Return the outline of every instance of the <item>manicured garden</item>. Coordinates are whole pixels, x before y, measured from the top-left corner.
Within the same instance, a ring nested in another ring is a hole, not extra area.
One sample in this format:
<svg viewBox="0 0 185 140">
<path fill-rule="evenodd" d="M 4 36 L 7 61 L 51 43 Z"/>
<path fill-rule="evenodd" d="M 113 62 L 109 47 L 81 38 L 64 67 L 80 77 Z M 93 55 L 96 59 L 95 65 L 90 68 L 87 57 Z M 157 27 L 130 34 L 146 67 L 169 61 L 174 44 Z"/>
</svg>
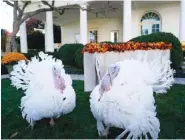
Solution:
<svg viewBox="0 0 185 140">
<path fill-rule="evenodd" d="M 43 120 L 37 123 L 34 130 L 27 128 L 28 125 L 26 121 L 22 119 L 21 113 L 19 108 L 20 100 L 23 95 L 23 90 L 18 90 L 10 85 L 10 80 L 6 79 L 1 80 L 2 84 L 1 95 L 2 112 L 1 119 L 2 129 L 1 133 L 3 139 L 12 138 L 33 138 L 31 139 L 40 138 L 51 138 L 49 139 L 56 138 L 58 139 L 63 138 L 73 138 L 77 139 L 79 138 L 86 139 L 84 138 L 93 139 L 99 138 L 96 127 L 96 122 L 90 110 L 89 103 L 89 93 L 85 93 L 83 88 L 84 84 L 82 81 L 73 81 L 73 86 L 76 92 L 77 100 L 77 105 L 73 112 L 60 118 L 54 127 L 49 127 L 49 120 Z M 156 100 L 157 110 L 158 114 L 157 115 L 160 121 L 160 125 L 161 132 L 160 130 L 159 138 L 164 138 L 169 139 L 176 138 L 181 139 L 185 138 L 185 85 L 174 85 L 167 94 L 159 95 L 155 96 Z M 114 138 L 122 131 L 119 129 L 111 128 L 111 132 L 108 138 Z"/>
<path fill-rule="evenodd" d="M 38 122 L 34 130 L 32 130 L 26 126 L 29 124 L 22 118 L 19 106 L 21 97 L 25 94 L 22 90 L 17 90 L 16 88 L 12 87 L 9 79 L 1 79 L 2 85 L 1 93 L 2 115 L 2 138 L 33 138 L 47 138 L 49 139 L 54 138 L 58 139 L 63 138 L 72 138 L 76 139 L 83 138 L 94 139 L 99 138 L 96 127 L 96 122 L 90 110 L 89 101 L 89 93 L 84 92 L 84 82 L 80 81 L 73 81 L 73 87 L 76 92 L 77 105 L 73 112 L 64 116 L 60 117 L 60 119 L 56 120 L 56 125 L 52 127 L 49 124 L 49 120 L 45 119 Z M 135 49 L 144 50 L 148 49 L 149 50 L 153 48 L 155 49 L 170 48 L 172 47 L 171 52 L 171 56 L 172 66 L 176 71 L 180 71 L 175 76 L 182 77 L 184 73 L 180 74 L 183 54 L 182 56 L 182 47 L 179 41 L 176 37 L 169 33 L 158 33 L 139 37 L 133 39 L 129 42 L 125 43 L 120 43 L 104 42 L 92 44 L 86 44 L 85 49 L 83 44 L 65 44 L 60 48 L 58 52 L 52 52 L 54 53 L 45 52 L 56 58 L 62 60 L 66 73 L 71 74 L 83 74 L 83 52 L 100 52 L 104 53 L 107 51 L 114 51 L 123 52 L 126 50 L 130 50 L 135 51 Z M 159 138 L 173 139 L 176 138 L 181 139 L 185 138 L 185 85 L 173 85 L 173 87 L 169 90 L 167 94 L 155 95 L 158 116 L 160 123 L 160 130 Z M 34 56 L 38 54 L 38 51 L 34 52 L 29 52 L 25 54 L 19 53 L 11 53 L 2 58 L 1 72 L 4 74 L 10 73 L 14 64 L 16 64 L 18 60 L 30 60 Z M 114 128 L 112 127 L 108 138 L 115 138 L 122 130 Z"/>
</svg>

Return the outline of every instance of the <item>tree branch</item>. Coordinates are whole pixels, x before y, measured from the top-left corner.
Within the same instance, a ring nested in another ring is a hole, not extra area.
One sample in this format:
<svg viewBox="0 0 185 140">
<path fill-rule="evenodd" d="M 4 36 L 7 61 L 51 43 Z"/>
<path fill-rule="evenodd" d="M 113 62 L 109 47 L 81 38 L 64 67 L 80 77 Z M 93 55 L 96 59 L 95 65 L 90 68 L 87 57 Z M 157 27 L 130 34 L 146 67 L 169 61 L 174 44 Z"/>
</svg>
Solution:
<svg viewBox="0 0 185 140">
<path fill-rule="evenodd" d="M 4 2 L 8 5 L 14 8 L 14 3 L 11 3 L 11 2 L 7 0 L 3 0 L 3 2 Z M 18 7 L 17 8 L 17 9 L 20 13 L 21 9 Z M 14 0 L 14 2 L 15 2 L 15 1 Z M 17 0 L 17 2 L 18 2 L 18 1 Z"/>
<path fill-rule="evenodd" d="M 55 1 L 52 1 L 52 6 L 54 6 Z"/>
<path fill-rule="evenodd" d="M 25 14 L 25 16 L 20 20 L 20 24 L 21 24 L 26 20 L 31 17 L 40 13 L 50 11 L 54 11 L 50 8 L 41 8 L 43 9 L 39 9 L 31 13 Z"/>
<path fill-rule="evenodd" d="M 60 15 L 64 14 L 65 10 L 69 9 L 67 8 L 61 8 L 63 9 L 55 7 L 54 5 L 55 1 L 52 1 L 52 4 L 50 4 L 46 1 L 40 1 L 45 5 L 46 5 L 54 11 L 58 12 Z"/>
<path fill-rule="evenodd" d="M 26 1 L 23 6 L 22 9 L 23 13 L 25 9 L 31 2 L 32 1 Z"/>
<path fill-rule="evenodd" d="M 7 0 L 3 0 L 3 2 L 4 2 L 8 5 L 12 7 L 14 7 L 14 4 L 12 3 Z"/>
</svg>

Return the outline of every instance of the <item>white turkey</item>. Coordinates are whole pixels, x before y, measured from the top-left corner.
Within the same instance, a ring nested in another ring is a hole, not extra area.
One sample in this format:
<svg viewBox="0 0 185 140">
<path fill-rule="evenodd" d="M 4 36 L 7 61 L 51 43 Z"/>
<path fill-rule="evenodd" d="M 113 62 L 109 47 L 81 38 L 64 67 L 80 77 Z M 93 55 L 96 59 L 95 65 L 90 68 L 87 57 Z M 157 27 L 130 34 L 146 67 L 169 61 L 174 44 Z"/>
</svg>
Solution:
<svg viewBox="0 0 185 140">
<path fill-rule="evenodd" d="M 174 80 L 173 75 L 174 71 L 170 67 L 170 61 L 164 61 L 160 64 L 156 62 L 143 62 L 135 60 L 125 60 L 112 65 L 111 65 L 102 79 L 99 84 L 95 87 L 90 96 L 90 103 L 91 111 L 93 115 L 97 121 L 97 128 L 99 136 L 107 136 L 109 132 L 109 127 L 115 127 L 120 128 L 124 130 L 121 134 L 117 136 L 117 140 L 127 136 L 128 139 L 132 138 L 133 139 L 142 138 L 142 137 L 155 139 L 158 138 L 158 134 L 160 131 L 160 124 L 156 114 L 155 100 L 153 96 L 153 92 L 160 93 L 165 93 L 172 84 Z M 166 67 L 161 68 L 162 65 Z"/>
<path fill-rule="evenodd" d="M 72 82 L 71 78 L 67 73 L 66 75 L 63 66 L 62 61 L 54 59 L 52 56 L 40 52 L 38 57 L 34 57 L 29 61 L 25 61 L 23 60 L 18 62 L 18 64 L 13 67 L 13 71 L 11 73 L 11 77 L 12 85 L 19 89 L 19 88 L 25 90 L 25 96 L 22 97 L 20 106 L 23 118 L 27 120 L 27 121 L 33 129 L 36 121 L 38 121 L 44 118 L 50 118 L 50 125 L 55 125 L 54 118 L 58 118 L 62 115 L 72 112 L 76 105 L 76 95 L 74 90 L 72 86 Z"/>
</svg>

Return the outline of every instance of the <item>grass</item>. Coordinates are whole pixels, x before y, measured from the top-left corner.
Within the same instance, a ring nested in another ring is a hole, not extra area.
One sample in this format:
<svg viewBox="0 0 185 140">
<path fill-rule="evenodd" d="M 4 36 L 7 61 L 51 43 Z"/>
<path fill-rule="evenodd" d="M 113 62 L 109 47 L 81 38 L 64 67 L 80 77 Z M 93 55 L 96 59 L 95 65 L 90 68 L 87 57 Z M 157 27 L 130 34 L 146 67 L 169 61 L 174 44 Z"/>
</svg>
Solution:
<svg viewBox="0 0 185 140">
<path fill-rule="evenodd" d="M 10 81 L 5 78 L 2 82 L 1 96 L 2 110 L 2 115 L 1 117 L 2 121 L 1 125 L 2 129 L 2 138 L 6 139 L 10 137 L 9 136 L 17 132 L 19 133 L 13 138 L 22 138 L 27 139 L 31 138 L 34 139 L 39 138 L 50 139 L 54 138 L 61 139 L 67 138 L 65 139 L 86 139 L 95 139 L 99 138 L 96 128 L 96 122 L 90 110 L 89 103 L 89 93 L 85 93 L 83 89 L 83 81 L 73 81 L 73 86 L 76 92 L 77 98 L 77 105 L 73 112 L 67 115 L 63 116 L 59 119 L 54 127 L 49 127 L 49 120 L 43 120 L 38 122 L 34 130 L 29 129 L 31 128 L 25 129 L 28 125 L 26 121 L 22 119 L 21 113 L 19 108 L 20 100 L 23 95 L 23 90 L 18 90 L 10 85 Z M 158 138 L 166 138 L 170 139 L 179 138 L 185 138 L 185 86 L 179 85 L 174 85 L 166 95 L 160 95 L 156 96 L 156 100 L 158 116 L 161 125 L 160 127 L 161 131 Z M 109 138 L 113 138 L 121 132 L 120 129 L 112 128 Z"/>
</svg>

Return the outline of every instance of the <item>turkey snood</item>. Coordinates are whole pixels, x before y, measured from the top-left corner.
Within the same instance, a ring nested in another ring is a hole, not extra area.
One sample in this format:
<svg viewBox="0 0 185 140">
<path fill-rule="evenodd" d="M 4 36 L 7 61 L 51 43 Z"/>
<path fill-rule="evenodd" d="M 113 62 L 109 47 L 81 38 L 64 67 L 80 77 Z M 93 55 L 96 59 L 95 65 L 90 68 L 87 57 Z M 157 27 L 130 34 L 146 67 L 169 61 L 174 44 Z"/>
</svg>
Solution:
<svg viewBox="0 0 185 140">
<path fill-rule="evenodd" d="M 118 74 L 120 70 L 120 67 L 116 65 L 113 65 L 109 67 L 108 70 L 107 74 L 104 76 L 101 82 L 99 90 L 100 94 L 100 97 L 98 101 L 100 101 L 101 98 L 105 92 L 109 91 L 112 85 L 112 83 L 115 78 Z"/>
<path fill-rule="evenodd" d="M 62 91 L 66 88 L 65 81 L 62 77 L 61 75 L 61 71 L 58 67 L 58 70 L 54 65 L 52 69 L 53 74 L 54 82 L 55 87 L 61 91 L 62 94 L 64 92 Z"/>
</svg>

